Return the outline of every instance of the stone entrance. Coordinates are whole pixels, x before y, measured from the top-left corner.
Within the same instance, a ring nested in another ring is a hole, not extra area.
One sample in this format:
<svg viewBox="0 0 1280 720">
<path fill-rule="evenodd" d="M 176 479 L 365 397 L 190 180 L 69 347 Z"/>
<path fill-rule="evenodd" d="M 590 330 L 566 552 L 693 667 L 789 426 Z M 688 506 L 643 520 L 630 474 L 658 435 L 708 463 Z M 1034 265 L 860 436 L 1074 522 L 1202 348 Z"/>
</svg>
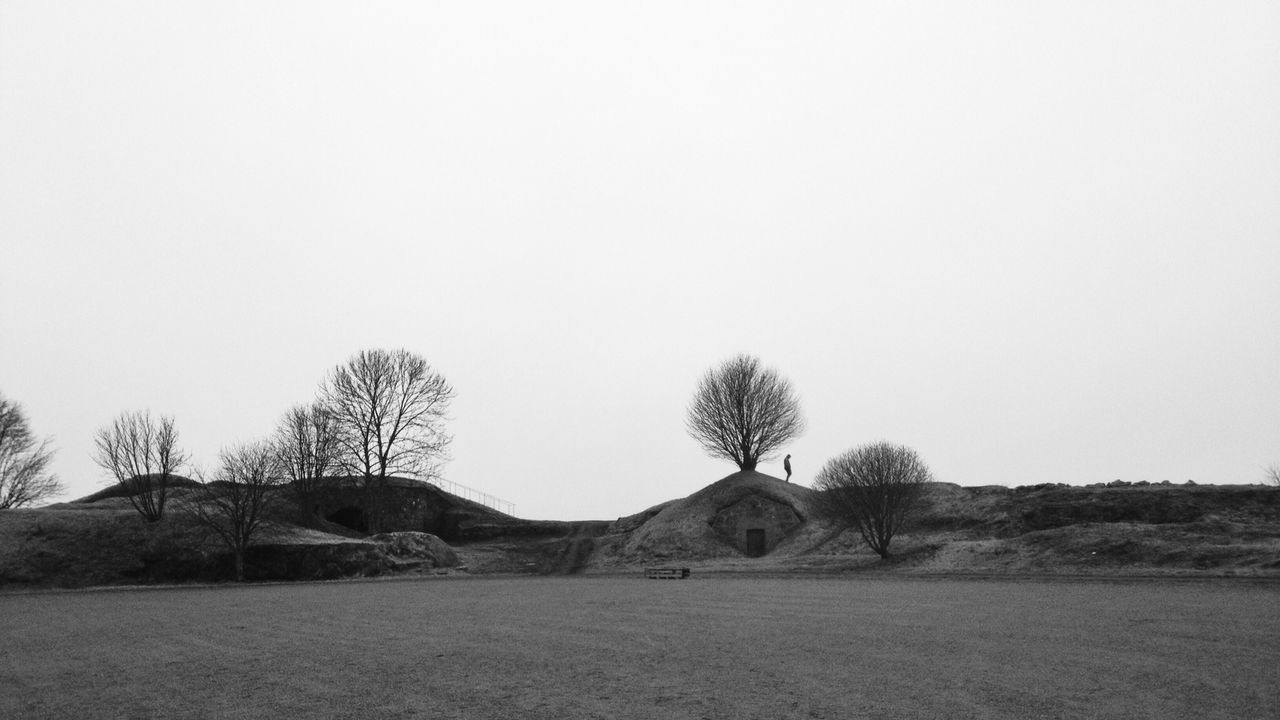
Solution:
<svg viewBox="0 0 1280 720">
<path fill-rule="evenodd" d="M 792 507 L 762 495 L 753 494 L 719 510 L 711 521 L 712 528 L 741 552 L 750 557 L 758 557 L 768 554 L 783 539 L 800 525 L 801 521 Z"/>
</svg>

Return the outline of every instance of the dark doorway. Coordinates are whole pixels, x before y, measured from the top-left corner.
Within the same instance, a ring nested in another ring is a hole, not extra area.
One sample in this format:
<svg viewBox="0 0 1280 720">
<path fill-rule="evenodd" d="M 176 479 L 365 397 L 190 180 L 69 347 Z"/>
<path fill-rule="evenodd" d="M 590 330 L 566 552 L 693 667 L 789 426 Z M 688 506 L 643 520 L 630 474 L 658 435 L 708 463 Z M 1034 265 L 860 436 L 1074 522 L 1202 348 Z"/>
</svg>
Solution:
<svg viewBox="0 0 1280 720">
<path fill-rule="evenodd" d="M 352 530 L 363 533 L 368 532 L 368 527 L 366 518 L 362 509 L 356 506 L 348 506 L 340 509 L 327 516 L 327 520 L 344 526 Z"/>
<path fill-rule="evenodd" d="M 746 555 L 750 557 L 759 557 L 766 554 L 766 532 L 762 529 L 748 529 L 745 536 L 746 542 Z"/>
</svg>

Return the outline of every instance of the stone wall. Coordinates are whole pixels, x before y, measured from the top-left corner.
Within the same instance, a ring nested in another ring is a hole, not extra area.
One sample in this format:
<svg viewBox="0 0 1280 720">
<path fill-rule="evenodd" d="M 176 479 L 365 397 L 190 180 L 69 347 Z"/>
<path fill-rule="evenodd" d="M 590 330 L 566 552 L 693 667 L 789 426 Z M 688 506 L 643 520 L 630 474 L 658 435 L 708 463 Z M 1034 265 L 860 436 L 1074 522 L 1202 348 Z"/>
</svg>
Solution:
<svg viewBox="0 0 1280 720">
<path fill-rule="evenodd" d="M 757 494 L 751 494 L 717 511 L 711 522 L 712 528 L 746 555 L 762 555 L 772 551 L 780 541 L 801 525 L 802 520 L 790 506 Z M 763 540 L 754 548 L 749 541 L 751 531 L 763 532 Z"/>
</svg>

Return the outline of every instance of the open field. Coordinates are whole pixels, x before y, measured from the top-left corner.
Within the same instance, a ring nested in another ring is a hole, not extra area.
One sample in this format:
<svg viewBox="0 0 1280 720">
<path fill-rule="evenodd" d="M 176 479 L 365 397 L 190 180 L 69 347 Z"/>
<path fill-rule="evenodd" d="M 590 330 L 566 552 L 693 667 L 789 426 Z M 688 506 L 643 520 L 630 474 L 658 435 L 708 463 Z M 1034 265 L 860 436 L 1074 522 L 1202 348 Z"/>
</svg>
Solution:
<svg viewBox="0 0 1280 720">
<path fill-rule="evenodd" d="M 569 578 L 502 577 L 2 594 L 0 604 L 0 717 L 438 718 L 1280 718 L 1280 584 L 1248 581 L 1083 581 L 890 578 L 762 578 L 696 577 L 680 582 L 597 576 Z"/>
</svg>

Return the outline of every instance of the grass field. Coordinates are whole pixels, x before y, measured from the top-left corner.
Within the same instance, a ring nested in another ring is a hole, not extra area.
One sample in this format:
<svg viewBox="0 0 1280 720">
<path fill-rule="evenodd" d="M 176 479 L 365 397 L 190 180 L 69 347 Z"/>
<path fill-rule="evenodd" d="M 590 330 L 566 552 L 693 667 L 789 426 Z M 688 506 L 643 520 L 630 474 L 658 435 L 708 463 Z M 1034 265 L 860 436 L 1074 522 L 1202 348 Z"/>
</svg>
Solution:
<svg viewBox="0 0 1280 720">
<path fill-rule="evenodd" d="M 420 580 L 37 593 L 0 595 L 0 718 L 409 718 L 1280 718 L 1280 584 L 1237 581 L 1081 581 L 861 578 L 694 578 L 680 582 L 597 576 L 581 578 L 429 578 Z"/>
</svg>

